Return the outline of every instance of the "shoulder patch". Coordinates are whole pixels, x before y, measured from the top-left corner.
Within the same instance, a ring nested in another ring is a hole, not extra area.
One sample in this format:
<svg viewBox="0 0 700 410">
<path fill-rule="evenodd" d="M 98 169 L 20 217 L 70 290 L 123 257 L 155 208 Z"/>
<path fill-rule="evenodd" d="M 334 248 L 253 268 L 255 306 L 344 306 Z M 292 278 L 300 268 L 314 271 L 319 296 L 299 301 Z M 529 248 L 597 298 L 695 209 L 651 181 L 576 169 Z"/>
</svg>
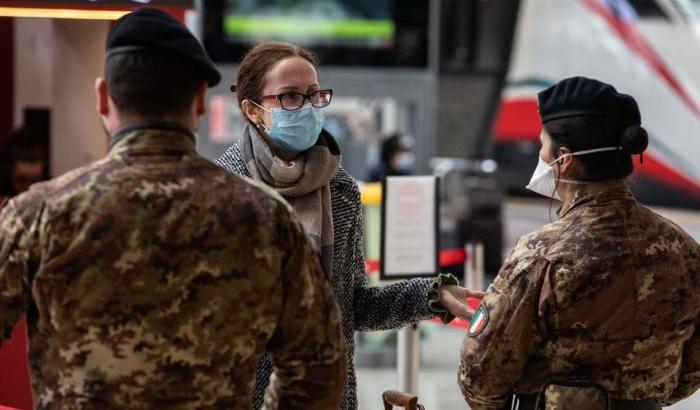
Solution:
<svg viewBox="0 0 700 410">
<path fill-rule="evenodd" d="M 468 335 L 473 337 L 479 335 L 487 325 L 489 320 L 488 311 L 484 303 L 482 303 L 479 308 L 475 313 L 471 320 Z"/>
</svg>

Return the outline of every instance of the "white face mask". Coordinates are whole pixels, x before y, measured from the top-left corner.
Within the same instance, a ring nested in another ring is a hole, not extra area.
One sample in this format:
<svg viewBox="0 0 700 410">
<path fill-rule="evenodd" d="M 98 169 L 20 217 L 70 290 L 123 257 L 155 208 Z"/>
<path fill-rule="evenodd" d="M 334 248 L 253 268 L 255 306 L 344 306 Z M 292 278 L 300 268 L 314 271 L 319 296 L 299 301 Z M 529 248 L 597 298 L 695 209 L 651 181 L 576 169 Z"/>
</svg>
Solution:
<svg viewBox="0 0 700 410">
<path fill-rule="evenodd" d="M 568 156 L 573 156 L 584 155 L 599 152 L 622 150 L 622 147 L 605 147 L 575 152 L 563 155 L 548 164 L 540 157 L 538 157 L 538 163 L 529 183 L 525 188 L 543 196 L 562 201 L 556 189 L 556 179 L 552 165 L 564 158 Z M 559 178 L 559 182 L 563 182 L 573 184 L 581 184 L 585 182 Z"/>
</svg>

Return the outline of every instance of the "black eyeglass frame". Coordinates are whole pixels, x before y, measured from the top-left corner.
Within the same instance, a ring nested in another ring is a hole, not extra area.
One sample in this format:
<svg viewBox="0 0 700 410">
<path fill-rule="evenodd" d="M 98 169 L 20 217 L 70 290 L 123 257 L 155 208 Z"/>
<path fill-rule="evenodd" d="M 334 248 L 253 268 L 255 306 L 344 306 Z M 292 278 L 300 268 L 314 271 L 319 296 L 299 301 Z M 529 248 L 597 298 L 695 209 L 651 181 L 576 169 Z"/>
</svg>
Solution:
<svg viewBox="0 0 700 410">
<path fill-rule="evenodd" d="M 261 100 L 273 98 L 277 99 L 279 102 L 282 109 L 289 111 L 295 111 L 301 109 L 304 105 L 307 100 L 310 102 L 313 107 L 318 108 L 323 108 L 327 106 L 331 103 L 333 95 L 333 89 L 320 89 L 306 94 L 295 92 L 288 92 L 279 94 L 269 95 L 265 95 L 261 97 Z M 293 108 L 285 107 L 283 102 L 283 98 L 290 95 L 296 95 L 304 97 L 299 105 Z M 328 93 L 328 101 L 319 105 L 314 104 L 312 97 L 314 94 L 318 94 L 319 98 L 321 97 L 321 93 Z"/>
</svg>

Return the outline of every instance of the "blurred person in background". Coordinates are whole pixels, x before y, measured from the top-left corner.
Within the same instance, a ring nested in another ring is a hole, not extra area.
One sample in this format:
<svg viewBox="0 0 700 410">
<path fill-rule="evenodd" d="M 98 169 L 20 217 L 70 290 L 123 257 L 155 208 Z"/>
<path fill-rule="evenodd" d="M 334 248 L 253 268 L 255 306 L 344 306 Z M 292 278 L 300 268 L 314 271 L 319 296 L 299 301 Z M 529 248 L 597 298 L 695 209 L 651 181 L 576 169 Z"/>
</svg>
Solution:
<svg viewBox="0 0 700 410">
<path fill-rule="evenodd" d="M 322 88 L 318 81 L 315 58 L 310 52 L 289 43 L 262 43 L 249 51 L 238 68 L 235 89 L 238 105 L 249 122 L 238 144 L 231 147 L 215 162 L 232 173 L 249 177 L 268 185 L 288 200 L 297 213 L 308 237 L 315 248 L 341 310 L 343 332 L 347 346 L 348 375 L 341 409 L 357 409 L 356 380 L 353 362 L 355 332 L 395 328 L 440 315 L 445 322 L 456 316 L 469 319 L 473 312 L 466 304 L 467 296 L 481 298 L 481 293 L 461 288 L 454 276 L 441 274 L 432 279 L 414 279 L 382 287 L 368 287 L 363 249 L 362 210 L 357 182 L 341 167 L 339 147 L 331 134 L 323 129 L 324 119 L 321 109 L 331 104 L 332 90 Z M 254 400 L 255 409 L 260 408 L 264 392 L 273 369 L 273 360 L 266 354 L 259 365 Z"/>
<path fill-rule="evenodd" d="M 649 141 L 635 99 L 607 84 L 584 77 L 567 78 L 537 95 L 542 124 L 540 158 L 527 189 L 563 203 L 558 212 L 560 219 L 520 238 L 478 308 L 463 344 L 458 383 L 472 410 L 503 409 L 515 390 L 519 409 L 551 408 L 556 409 L 613 409 L 655 410 L 689 396 L 700 387 L 700 330 L 697 326 L 700 309 L 700 246 L 679 227 L 636 202 L 624 180 L 633 172 L 632 155 L 643 154 Z"/>
<path fill-rule="evenodd" d="M 412 175 L 415 171 L 416 160 L 414 152 L 415 142 L 412 136 L 398 133 L 390 136 L 382 142 L 380 163 L 371 171 L 369 181 L 374 182 L 381 181 L 384 176 L 399 176 Z"/>
<path fill-rule="evenodd" d="M 37 409 L 202 408 L 249 409 L 258 358 L 265 351 L 272 352 L 276 371 L 265 398 L 268 409 L 337 409 L 346 379 L 345 351 L 338 309 L 323 272 L 302 229 L 289 206 L 270 189 L 227 173 L 196 153 L 194 132 L 205 109 L 205 89 L 220 82 L 220 75 L 194 36 L 179 22 L 161 10 L 144 8 L 122 17 L 113 26 L 107 38 L 105 76 L 96 81 L 97 110 L 111 143 L 107 157 L 33 188 L 9 201 L 0 212 L 0 342 L 9 336 L 14 324 L 27 313 L 30 371 Z"/>
<path fill-rule="evenodd" d="M 0 203 L 5 198 L 9 198 L 17 195 L 29 189 L 32 184 L 43 181 L 47 179 L 47 167 L 45 161 L 45 153 L 41 146 L 33 141 L 22 129 L 13 132 L 8 142 L 3 149 L 4 152 L 0 156 L 2 163 L 0 167 Z"/>
</svg>

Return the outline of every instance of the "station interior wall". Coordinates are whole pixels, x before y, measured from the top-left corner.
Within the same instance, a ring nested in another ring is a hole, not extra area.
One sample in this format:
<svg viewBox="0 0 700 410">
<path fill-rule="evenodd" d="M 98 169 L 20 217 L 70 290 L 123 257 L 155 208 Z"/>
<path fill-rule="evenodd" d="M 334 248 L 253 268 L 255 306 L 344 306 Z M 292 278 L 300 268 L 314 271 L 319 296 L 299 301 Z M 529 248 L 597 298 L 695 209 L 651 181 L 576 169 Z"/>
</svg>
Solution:
<svg viewBox="0 0 700 410">
<path fill-rule="evenodd" d="M 110 25 L 109 21 L 15 18 L 14 23 L 14 76 L 13 127 L 22 126 L 24 108 L 44 108 L 50 110 L 50 153 L 51 175 L 56 176 L 103 157 L 107 153 L 108 140 L 95 109 L 96 105 L 94 86 L 96 78 L 103 74 L 104 45 Z"/>
<path fill-rule="evenodd" d="M 12 130 L 13 124 L 13 105 L 14 101 L 13 84 L 13 71 L 14 67 L 12 63 L 14 56 L 14 22 L 12 18 L 0 18 L 0 63 L 0 93 L 0 147 L 2 147 Z"/>
</svg>

